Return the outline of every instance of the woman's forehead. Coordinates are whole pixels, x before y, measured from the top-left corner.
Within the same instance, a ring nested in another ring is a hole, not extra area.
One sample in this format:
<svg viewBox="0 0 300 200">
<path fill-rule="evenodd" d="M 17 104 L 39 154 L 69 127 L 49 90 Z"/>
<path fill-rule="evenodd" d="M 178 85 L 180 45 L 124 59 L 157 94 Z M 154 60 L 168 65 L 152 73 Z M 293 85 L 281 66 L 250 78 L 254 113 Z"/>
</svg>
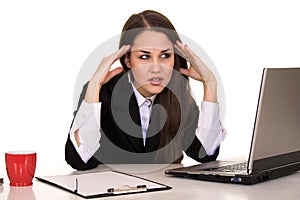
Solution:
<svg viewBox="0 0 300 200">
<path fill-rule="evenodd" d="M 169 39 L 164 33 L 153 31 L 143 31 L 143 32 L 136 36 L 136 37 L 133 42 L 131 50 L 134 51 L 134 50 L 151 49 L 165 50 L 168 49 L 174 49 L 172 43 Z"/>
</svg>

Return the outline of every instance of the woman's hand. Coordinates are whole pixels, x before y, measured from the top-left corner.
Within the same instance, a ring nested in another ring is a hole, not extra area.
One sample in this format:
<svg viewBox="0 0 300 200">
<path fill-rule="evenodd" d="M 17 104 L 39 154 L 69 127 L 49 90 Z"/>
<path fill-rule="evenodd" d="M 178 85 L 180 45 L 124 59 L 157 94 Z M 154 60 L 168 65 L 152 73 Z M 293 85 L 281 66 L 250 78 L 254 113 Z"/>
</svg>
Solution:
<svg viewBox="0 0 300 200">
<path fill-rule="evenodd" d="M 111 55 L 103 58 L 97 69 L 90 80 L 88 86 L 85 97 L 85 101 L 89 103 L 95 103 L 99 102 L 99 95 L 102 85 L 106 83 L 112 78 L 123 71 L 123 67 L 118 67 L 112 70 L 110 70 L 113 63 L 119 59 L 129 50 L 130 46 L 131 45 L 126 45 L 124 46 L 123 46 L 117 51 Z"/>
<path fill-rule="evenodd" d="M 174 44 L 175 48 L 179 54 L 181 56 L 187 60 L 190 64 L 189 68 L 185 69 L 181 68 L 180 71 L 183 74 L 194 79 L 202 82 L 204 86 L 204 100 L 206 101 L 213 102 L 217 102 L 217 83 L 216 79 L 214 75 L 198 56 L 186 45 L 184 45 L 178 41 L 177 41 L 175 45 Z"/>
</svg>

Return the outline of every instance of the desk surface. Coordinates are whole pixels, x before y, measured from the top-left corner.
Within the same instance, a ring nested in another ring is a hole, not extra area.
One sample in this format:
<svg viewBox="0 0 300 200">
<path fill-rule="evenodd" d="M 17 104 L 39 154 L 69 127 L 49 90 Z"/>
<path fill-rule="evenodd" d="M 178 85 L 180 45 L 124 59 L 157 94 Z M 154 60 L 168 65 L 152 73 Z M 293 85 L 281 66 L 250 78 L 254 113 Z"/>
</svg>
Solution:
<svg viewBox="0 0 300 200">
<path fill-rule="evenodd" d="M 172 200 L 193 199 L 222 199 L 231 200 L 272 199 L 274 200 L 287 198 L 290 200 L 300 200 L 300 171 L 291 175 L 250 186 L 230 184 L 218 183 L 194 180 L 185 178 L 169 177 L 163 174 L 163 170 L 170 168 L 177 167 L 180 165 L 171 165 L 167 166 L 159 165 L 113 165 L 113 169 L 126 172 L 171 186 L 172 190 L 161 191 L 150 193 L 126 195 L 113 197 L 99 198 L 100 199 L 149 199 L 170 200 L 171 197 Z M 30 200 L 45 200 L 52 199 L 67 200 L 74 199 L 78 200 L 83 199 L 76 195 L 70 193 L 63 190 L 36 180 L 33 181 L 33 186 L 27 187 L 10 187 L 6 176 L 4 186 L 0 186 L 0 199 L 15 200 L 15 199 Z M 65 170 L 60 170 L 58 173 L 53 170 L 37 174 L 38 175 L 52 175 L 76 173 L 83 173 L 81 172 L 73 171 L 68 168 Z M 106 170 L 107 166 L 100 166 L 97 168 L 89 172 Z"/>
</svg>

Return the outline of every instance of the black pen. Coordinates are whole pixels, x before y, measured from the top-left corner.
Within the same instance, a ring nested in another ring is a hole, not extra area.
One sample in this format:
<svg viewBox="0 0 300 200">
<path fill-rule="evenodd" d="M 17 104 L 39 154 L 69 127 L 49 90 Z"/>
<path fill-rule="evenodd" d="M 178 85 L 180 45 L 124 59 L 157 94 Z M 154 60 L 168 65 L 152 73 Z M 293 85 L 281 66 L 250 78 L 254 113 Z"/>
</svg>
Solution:
<svg viewBox="0 0 300 200">
<path fill-rule="evenodd" d="M 77 193 L 78 191 L 78 179 L 76 177 L 75 182 L 75 188 L 74 193 Z"/>
</svg>

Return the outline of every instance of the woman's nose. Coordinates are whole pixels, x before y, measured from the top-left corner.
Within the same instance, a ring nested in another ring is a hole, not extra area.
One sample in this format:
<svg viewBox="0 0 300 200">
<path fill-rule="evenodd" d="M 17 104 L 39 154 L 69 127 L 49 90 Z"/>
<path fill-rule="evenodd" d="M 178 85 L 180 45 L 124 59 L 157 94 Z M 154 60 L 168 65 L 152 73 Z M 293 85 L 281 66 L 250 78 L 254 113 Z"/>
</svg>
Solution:
<svg viewBox="0 0 300 200">
<path fill-rule="evenodd" d="M 152 58 L 152 63 L 150 65 L 150 71 L 153 73 L 158 73 L 162 70 L 161 69 L 163 63 L 158 59 L 154 58 L 153 60 Z"/>
<path fill-rule="evenodd" d="M 153 73 L 160 73 L 161 69 L 161 66 L 158 64 L 153 64 L 155 63 L 151 64 L 150 68 L 150 72 Z"/>
</svg>

